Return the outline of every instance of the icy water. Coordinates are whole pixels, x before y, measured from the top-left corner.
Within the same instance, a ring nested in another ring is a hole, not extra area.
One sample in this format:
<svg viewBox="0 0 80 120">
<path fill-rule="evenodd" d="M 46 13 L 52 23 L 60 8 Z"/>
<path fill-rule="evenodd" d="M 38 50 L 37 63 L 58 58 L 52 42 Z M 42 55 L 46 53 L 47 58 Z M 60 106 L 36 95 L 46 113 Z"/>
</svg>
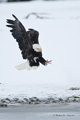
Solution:
<svg viewBox="0 0 80 120">
<path fill-rule="evenodd" d="M 11 106 L 13 105 L 6 107 L 8 108 L 0 108 L 0 120 L 79 120 L 80 116 L 80 103 L 72 103 L 68 104 L 58 103 L 58 104 L 56 103 L 54 104 L 48 104 L 32 105 L 21 105 Z"/>
</svg>

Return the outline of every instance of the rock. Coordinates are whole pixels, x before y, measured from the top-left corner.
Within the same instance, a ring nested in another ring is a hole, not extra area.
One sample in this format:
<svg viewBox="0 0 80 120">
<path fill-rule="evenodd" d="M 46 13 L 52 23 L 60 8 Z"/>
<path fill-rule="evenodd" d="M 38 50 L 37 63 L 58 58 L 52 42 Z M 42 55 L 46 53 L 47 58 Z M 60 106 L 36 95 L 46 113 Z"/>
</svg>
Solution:
<svg viewBox="0 0 80 120">
<path fill-rule="evenodd" d="M 69 98 L 70 103 L 71 102 L 74 102 L 75 100 L 75 98 Z"/>
<path fill-rule="evenodd" d="M 3 99 L 2 98 L 1 103 L 5 103 L 5 99 Z"/>
<path fill-rule="evenodd" d="M 74 87 L 73 87 L 68 90 L 80 90 L 80 88 Z"/>
<path fill-rule="evenodd" d="M 67 97 L 64 101 L 68 103 L 70 102 L 69 99 L 69 97 Z"/>
<path fill-rule="evenodd" d="M 59 101 L 57 100 L 56 100 L 53 98 L 49 98 L 45 100 L 45 104 L 56 103 Z"/>
<path fill-rule="evenodd" d="M 80 98 L 77 96 L 71 96 L 74 98 Z"/>
<path fill-rule="evenodd" d="M 51 102 L 49 100 L 45 100 L 45 104 L 49 104 Z"/>
<path fill-rule="evenodd" d="M 10 101 L 12 101 L 8 98 L 7 98 L 4 100 Z"/>
<path fill-rule="evenodd" d="M 39 103 L 41 102 L 37 101 L 33 104 L 41 104 Z"/>
<path fill-rule="evenodd" d="M 63 99 L 61 98 L 58 99 L 59 102 L 63 102 Z"/>
<path fill-rule="evenodd" d="M 28 99 L 26 98 L 23 99 L 27 102 L 28 102 Z"/>
<path fill-rule="evenodd" d="M 7 107 L 7 104 L 0 103 L 0 107 Z"/>
<path fill-rule="evenodd" d="M 76 102 L 80 102 L 80 98 L 76 98 Z"/>
<path fill-rule="evenodd" d="M 18 102 L 19 100 L 19 98 L 14 98 L 13 101 Z"/>
<path fill-rule="evenodd" d="M 40 103 L 40 100 L 36 97 L 31 97 L 33 98 L 29 98 L 28 103 L 29 101 L 29 105 L 30 104 Z"/>
<path fill-rule="evenodd" d="M 33 97 L 29 99 L 33 102 L 38 101 L 40 100 L 36 97 Z"/>
</svg>

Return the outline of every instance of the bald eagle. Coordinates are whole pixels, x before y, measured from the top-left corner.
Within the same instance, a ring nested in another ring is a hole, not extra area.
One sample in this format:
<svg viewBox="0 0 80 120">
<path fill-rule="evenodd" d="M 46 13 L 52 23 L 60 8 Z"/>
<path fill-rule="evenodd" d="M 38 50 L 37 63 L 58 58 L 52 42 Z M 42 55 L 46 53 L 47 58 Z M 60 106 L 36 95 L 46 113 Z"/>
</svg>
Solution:
<svg viewBox="0 0 80 120">
<path fill-rule="evenodd" d="M 8 25 L 5 26 L 12 28 L 10 31 L 11 32 L 13 37 L 15 38 L 18 43 L 19 47 L 20 48 L 23 59 L 27 59 L 27 62 L 19 65 L 15 67 L 19 70 L 26 69 L 26 68 L 29 69 L 38 67 L 40 64 L 40 63 L 44 65 L 48 65 L 46 64 L 51 63 L 51 61 L 45 60 L 42 56 L 42 50 L 38 40 L 39 34 L 39 32 L 33 29 L 29 29 L 27 32 L 26 30 L 22 24 L 15 15 L 11 15 L 16 19 L 14 20 L 7 19 L 7 21 Z"/>
</svg>

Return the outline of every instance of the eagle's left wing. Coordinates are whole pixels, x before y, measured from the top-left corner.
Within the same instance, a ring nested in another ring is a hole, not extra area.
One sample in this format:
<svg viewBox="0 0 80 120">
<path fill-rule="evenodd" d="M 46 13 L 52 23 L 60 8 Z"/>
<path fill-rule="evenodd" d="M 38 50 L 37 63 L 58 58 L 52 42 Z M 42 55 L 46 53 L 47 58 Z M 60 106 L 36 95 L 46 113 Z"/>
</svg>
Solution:
<svg viewBox="0 0 80 120">
<path fill-rule="evenodd" d="M 19 47 L 21 51 L 21 53 L 23 57 L 23 59 L 27 59 L 29 57 L 30 53 L 30 52 L 32 49 L 32 43 L 28 36 L 28 35 L 23 25 L 22 24 L 15 15 L 12 16 L 16 19 L 14 20 L 7 19 L 7 23 L 10 24 L 5 26 L 12 28 L 10 31 L 11 31 L 12 35 L 16 40 L 18 43 Z"/>
</svg>

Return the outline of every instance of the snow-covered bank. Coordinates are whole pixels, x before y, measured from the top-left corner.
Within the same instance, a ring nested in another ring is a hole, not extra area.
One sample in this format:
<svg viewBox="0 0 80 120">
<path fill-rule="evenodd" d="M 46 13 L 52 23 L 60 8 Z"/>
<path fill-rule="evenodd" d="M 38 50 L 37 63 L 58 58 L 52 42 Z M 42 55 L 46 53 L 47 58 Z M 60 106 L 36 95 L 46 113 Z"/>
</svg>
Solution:
<svg viewBox="0 0 80 120">
<path fill-rule="evenodd" d="M 35 97 L 28 98 L 24 97 L 25 98 L 21 97 L 22 98 L 19 97 L 15 98 L 17 97 L 13 98 L 10 97 L 10 100 L 9 98 L 5 98 L 0 100 L 0 107 L 6 107 L 10 105 L 15 105 L 19 104 L 17 105 L 26 104 L 31 105 L 35 104 L 33 105 L 42 104 L 52 104 L 57 103 L 55 104 L 62 103 L 66 104 L 69 103 L 80 103 L 80 96 L 71 96 L 64 98 L 60 98 L 54 97 L 56 98 L 49 98 L 51 97 L 47 98 L 44 98 L 42 99 Z"/>
<path fill-rule="evenodd" d="M 63 98 L 73 96 L 80 96 L 80 90 L 70 91 L 69 88 L 74 87 L 80 87 L 80 1 L 71 1 L 44 2 L 40 1 L 42 2 L 30 2 L 16 3 L 10 3 L 0 4 L 0 39 L 1 42 L 0 47 L 0 68 L 1 66 L 0 73 L 1 73 L 0 78 L 0 99 L 9 98 L 9 99 L 14 98 L 18 98 L 20 99 L 34 97 L 43 98 L 47 98 L 51 97 L 56 98 Z M 6 26 L 6 19 L 9 18 L 13 19 L 11 15 L 15 14 L 25 26 L 27 28 L 25 29 L 32 28 L 33 28 L 39 31 L 40 35 L 39 40 L 43 50 L 43 56 L 47 59 L 52 59 L 52 64 L 45 67 L 41 65 L 37 70 L 27 71 L 28 70 L 20 71 L 15 70 L 15 66 L 21 63 L 23 63 L 23 60 L 17 44 L 11 35 L 8 28 Z M 34 12 L 44 16 L 44 19 L 36 19 L 36 17 L 32 15 L 27 19 L 25 18 L 28 14 Z"/>
</svg>

